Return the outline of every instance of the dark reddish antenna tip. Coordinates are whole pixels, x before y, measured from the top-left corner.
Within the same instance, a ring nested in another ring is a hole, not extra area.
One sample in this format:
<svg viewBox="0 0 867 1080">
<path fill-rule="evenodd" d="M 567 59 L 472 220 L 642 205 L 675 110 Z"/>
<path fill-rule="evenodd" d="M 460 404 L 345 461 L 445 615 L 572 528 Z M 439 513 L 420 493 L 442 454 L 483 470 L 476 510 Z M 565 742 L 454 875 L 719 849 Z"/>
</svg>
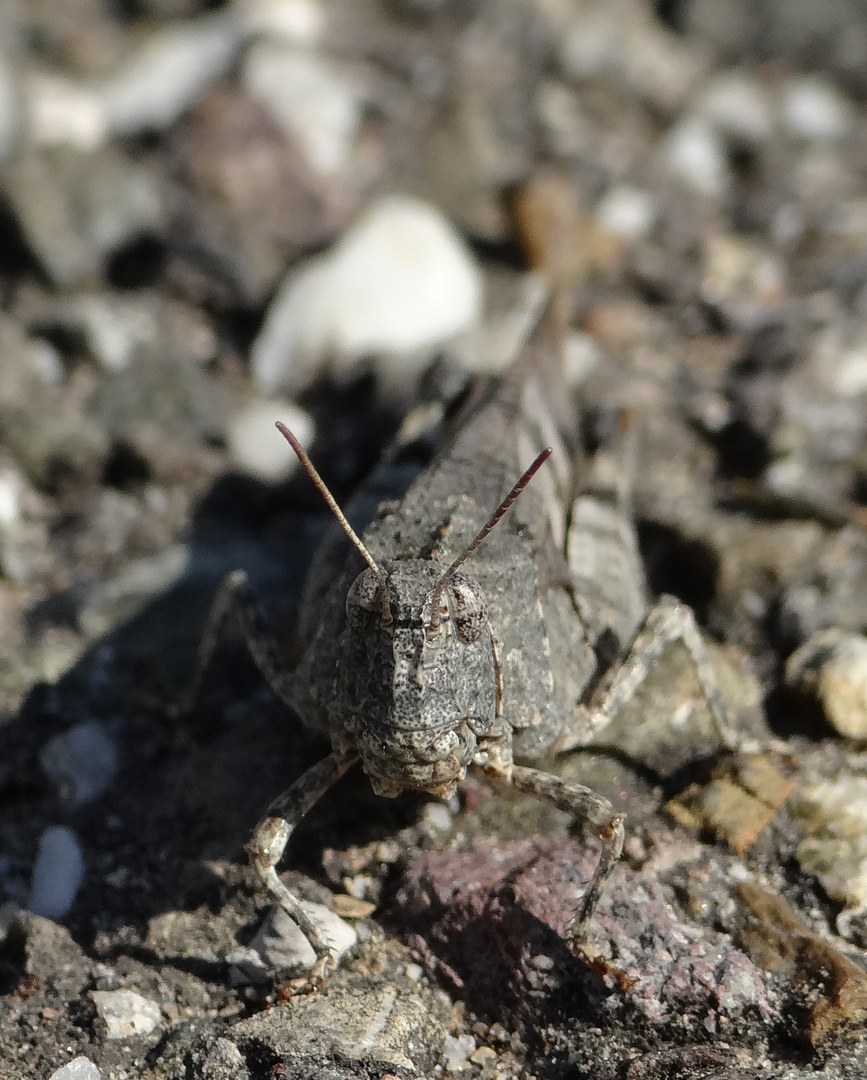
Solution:
<svg viewBox="0 0 867 1080">
<path fill-rule="evenodd" d="M 336 518 L 350 541 L 377 576 L 380 584 L 382 599 L 382 623 L 388 626 L 393 620 L 388 601 L 385 576 L 362 541 L 358 536 L 327 487 L 301 444 L 289 428 L 280 421 L 276 421 L 275 426 L 288 442 L 297 456 L 302 466 Z"/>
<path fill-rule="evenodd" d="M 496 526 L 548 458 L 553 452 L 551 447 L 547 447 L 535 459 L 522 475 L 496 509 L 485 525 L 469 545 L 458 557 L 445 572 L 434 587 L 431 602 L 431 619 L 427 629 L 429 635 L 435 633 L 440 624 L 439 608 L 442 591 L 448 579 L 489 534 Z"/>
</svg>

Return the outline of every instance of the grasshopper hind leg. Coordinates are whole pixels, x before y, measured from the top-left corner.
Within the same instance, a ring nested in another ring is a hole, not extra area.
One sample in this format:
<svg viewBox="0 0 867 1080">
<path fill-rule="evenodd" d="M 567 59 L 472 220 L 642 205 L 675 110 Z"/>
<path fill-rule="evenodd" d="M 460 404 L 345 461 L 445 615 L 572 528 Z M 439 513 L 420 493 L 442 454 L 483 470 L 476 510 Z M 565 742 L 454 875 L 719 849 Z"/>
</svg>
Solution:
<svg viewBox="0 0 867 1080">
<path fill-rule="evenodd" d="M 678 641 L 685 647 L 694 667 L 704 701 L 708 709 L 719 741 L 729 752 L 743 749 L 742 741 L 737 734 L 729 709 L 723 699 L 707 649 L 691 609 L 672 596 L 663 596 L 651 608 L 625 656 L 613 664 L 586 704 L 578 706 L 570 724 L 566 726 L 554 748 L 556 754 L 587 744 L 597 737 L 630 701 L 669 647 Z"/>
</svg>

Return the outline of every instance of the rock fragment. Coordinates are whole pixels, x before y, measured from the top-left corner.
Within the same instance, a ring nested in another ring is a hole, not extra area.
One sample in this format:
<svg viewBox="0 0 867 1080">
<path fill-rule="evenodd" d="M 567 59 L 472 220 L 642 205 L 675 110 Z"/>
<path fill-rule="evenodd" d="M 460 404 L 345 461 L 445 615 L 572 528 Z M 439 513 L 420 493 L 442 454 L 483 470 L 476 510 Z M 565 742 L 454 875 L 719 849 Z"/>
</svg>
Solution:
<svg viewBox="0 0 867 1080">
<path fill-rule="evenodd" d="M 345 379 L 362 358 L 376 357 L 377 370 L 386 392 L 406 389 L 434 348 L 475 324 L 481 315 L 482 279 L 474 258 L 453 227 L 430 205 L 405 196 L 390 196 L 375 204 L 327 255 L 312 259 L 290 274 L 273 302 L 252 351 L 252 377 L 267 394 L 283 389 L 295 393 L 315 378 L 329 359 L 334 376 Z"/>
<path fill-rule="evenodd" d="M 333 987 L 318 995 L 299 997 L 242 1021 L 232 1028 L 232 1038 L 246 1047 L 269 1052 L 295 1064 L 329 1061 L 348 1063 L 377 1063 L 382 1075 L 387 1066 L 430 1075 L 430 1069 L 439 1062 L 444 1035 L 439 1021 L 422 997 L 391 987 L 382 986 L 370 989 Z"/>
<path fill-rule="evenodd" d="M 796 856 L 803 870 L 816 876 L 829 896 L 843 903 L 845 908 L 837 916 L 837 929 L 841 935 L 863 946 L 867 945 L 867 777 L 855 775 L 804 786 L 792 801 L 792 809 L 807 834 L 797 848 Z"/>
<path fill-rule="evenodd" d="M 29 910 L 50 919 L 58 920 L 63 918 L 72 906 L 84 876 L 84 860 L 77 837 L 70 828 L 63 826 L 52 826 L 45 829 L 40 838 L 32 874 L 30 891 L 26 905 Z"/>
<path fill-rule="evenodd" d="M 394 917 L 402 921 L 411 943 L 455 986 L 456 992 L 520 1030 L 574 994 L 599 1017 L 638 1013 L 649 1025 L 664 1025 L 676 1017 L 679 1030 L 704 1033 L 761 1018 L 769 1009 L 760 974 L 743 953 L 680 920 L 661 887 L 621 863 L 614 871 L 594 916 L 589 939 L 577 955 L 571 953 L 562 937 L 597 859 L 591 849 L 565 838 L 558 840 L 538 839 L 471 849 L 460 853 L 426 853 L 412 861 L 397 897 Z"/>
<path fill-rule="evenodd" d="M 811 932 L 782 897 L 768 893 L 744 881 L 735 890 L 742 907 L 741 923 L 737 936 L 738 943 L 765 969 L 785 975 L 802 998 L 809 1012 L 808 1036 L 813 1046 L 818 1048 L 844 1035 L 858 1036 L 867 1020 L 867 974 L 858 964 L 843 955 L 829 943 Z"/>
<path fill-rule="evenodd" d="M 48 1080 L 101 1080 L 102 1074 L 95 1064 L 88 1058 L 84 1056 L 78 1056 L 51 1074 Z"/>
<path fill-rule="evenodd" d="M 272 907 L 250 946 L 260 957 L 267 970 L 296 973 L 308 970 L 312 967 L 316 959 L 314 950 L 295 922 L 280 907 Z M 302 905 L 309 916 L 321 930 L 338 961 L 359 940 L 356 931 L 333 911 L 321 904 L 302 901 Z"/>
<path fill-rule="evenodd" d="M 157 1003 L 130 989 L 119 989 L 107 991 L 92 991 L 91 995 L 99 1015 L 106 1025 L 107 1029 L 106 1037 L 111 1040 L 146 1035 L 152 1032 L 161 1022 L 161 1010 Z"/>
<path fill-rule="evenodd" d="M 82 806 L 95 800 L 109 788 L 116 774 L 119 764 L 118 746 L 115 739 L 103 722 L 92 720 L 76 724 L 67 731 L 50 739 L 40 752 L 40 764 L 45 772 L 58 788 L 63 798 L 72 806 Z"/>
<path fill-rule="evenodd" d="M 243 472 L 265 482 L 274 482 L 288 478 L 299 466 L 297 457 L 273 426 L 278 418 L 293 432 L 305 448 L 309 448 L 315 436 L 313 419 L 308 413 L 284 401 L 260 400 L 251 402 L 237 412 L 229 421 L 227 442 L 233 464 Z"/>
</svg>

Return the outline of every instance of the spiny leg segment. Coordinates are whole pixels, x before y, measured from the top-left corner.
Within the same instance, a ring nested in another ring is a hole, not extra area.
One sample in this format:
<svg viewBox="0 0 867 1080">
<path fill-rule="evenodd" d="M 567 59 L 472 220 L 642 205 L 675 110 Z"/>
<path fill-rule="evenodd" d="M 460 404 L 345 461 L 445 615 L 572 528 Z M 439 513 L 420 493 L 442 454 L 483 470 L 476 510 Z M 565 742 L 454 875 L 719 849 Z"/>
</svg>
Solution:
<svg viewBox="0 0 867 1080">
<path fill-rule="evenodd" d="M 706 645 L 690 608 L 673 597 L 665 595 L 661 597 L 650 610 L 624 658 L 614 664 L 596 688 L 587 704 L 578 706 L 572 725 L 568 725 L 557 745 L 556 752 L 563 752 L 588 743 L 626 706 L 664 653 L 673 644 L 679 641 L 684 645 L 696 670 L 702 693 L 722 745 L 728 750 L 736 751 L 742 748 L 728 709 L 724 703 Z"/>
</svg>

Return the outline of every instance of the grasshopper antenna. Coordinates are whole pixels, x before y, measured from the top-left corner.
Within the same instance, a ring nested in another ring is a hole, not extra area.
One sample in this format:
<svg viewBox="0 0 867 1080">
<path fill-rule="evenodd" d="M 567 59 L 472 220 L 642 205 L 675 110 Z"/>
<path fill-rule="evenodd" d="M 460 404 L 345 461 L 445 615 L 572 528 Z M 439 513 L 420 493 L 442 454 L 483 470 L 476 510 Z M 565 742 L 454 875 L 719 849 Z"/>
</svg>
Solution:
<svg viewBox="0 0 867 1080">
<path fill-rule="evenodd" d="M 535 459 L 515 484 L 493 513 L 487 522 L 470 544 L 455 560 L 440 578 L 434 588 L 431 599 L 431 619 L 427 629 L 427 635 L 433 635 L 438 629 L 441 621 L 440 614 L 440 598 L 447 581 L 496 526 L 528 484 L 536 473 L 552 453 L 552 447 L 547 447 Z"/>
<path fill-rule="evenodd" d="M 388 602 L 385 575 L 351 525 L 327 487 L 302 446 L 296 437 L 280 420 L 274 424 L 293 449 L 304 469 L 334 515 L 350 541 L 376 575 L 380 585 L 382 601 L 382 624 L 389 625 L 394 621 Z"/>
</svg>

